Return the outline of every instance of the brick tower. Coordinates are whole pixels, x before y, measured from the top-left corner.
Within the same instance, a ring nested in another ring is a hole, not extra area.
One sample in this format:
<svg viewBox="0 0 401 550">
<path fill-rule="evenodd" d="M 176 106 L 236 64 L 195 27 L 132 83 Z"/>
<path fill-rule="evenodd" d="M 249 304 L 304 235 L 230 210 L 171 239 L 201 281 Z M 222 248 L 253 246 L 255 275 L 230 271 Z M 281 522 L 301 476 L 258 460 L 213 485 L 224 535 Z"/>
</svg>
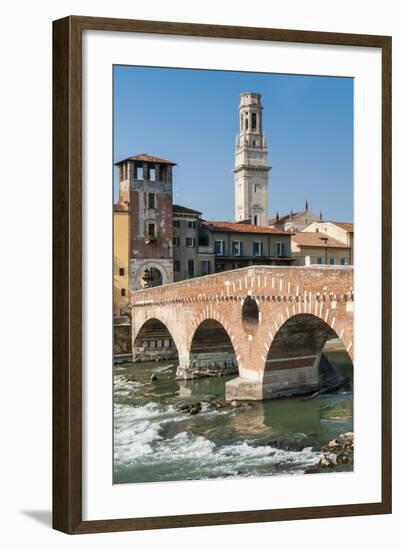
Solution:
<svg viewBox="0 0 401 550">
<path fill-rule="evenodd" d="M 172 183 L 173 179 L 172 170 L 176 163 L 146 154 L 140 154 L 118 162 L 119 170 L 119 205 L 130 210 L 130 290 L 136 290 L 168 283 L 173 281 L 173 248 Z"/>
</svg>

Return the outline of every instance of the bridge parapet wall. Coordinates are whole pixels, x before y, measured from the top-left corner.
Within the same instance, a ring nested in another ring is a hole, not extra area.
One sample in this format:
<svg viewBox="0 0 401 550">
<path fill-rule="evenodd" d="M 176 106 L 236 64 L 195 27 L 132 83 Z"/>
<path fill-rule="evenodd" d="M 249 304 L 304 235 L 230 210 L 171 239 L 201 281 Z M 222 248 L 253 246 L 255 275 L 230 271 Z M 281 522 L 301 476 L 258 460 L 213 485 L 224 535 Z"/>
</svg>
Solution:
<svg viewBox="0 0 401 550">
<path fill-rule="evenodd" d="M 134 307 L 143 305 L 175 303 L 189 301 L 218 301 L 236 298 L 240 299 L 250 294 L 268 296 L 285 297 L 290 296 L 294 298 L 309 293 L 319 294 L 325 300 L 340 300 L 352 297 L 353 289 L 353 268 L 349 266 L 310 266 L 306 267 L 262 266 L 254 266 L 168 284 L 131 293 L 131 303 Z"/>
</svg>

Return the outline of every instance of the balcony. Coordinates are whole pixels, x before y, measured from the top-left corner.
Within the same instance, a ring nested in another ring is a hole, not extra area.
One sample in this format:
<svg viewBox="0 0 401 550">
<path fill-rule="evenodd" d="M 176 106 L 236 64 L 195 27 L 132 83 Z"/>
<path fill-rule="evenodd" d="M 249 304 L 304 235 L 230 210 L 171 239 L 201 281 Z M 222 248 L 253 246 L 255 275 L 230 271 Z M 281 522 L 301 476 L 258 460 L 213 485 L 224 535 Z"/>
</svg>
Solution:
<svg viewBox="0 0 401 550">
<path fill-rule="evenodd" d="M 160 238 L 156 235 L 148 235 L 145 240 L 146 244 L 149 244 L 157 242 L 159 239 Z"/>
</svg>

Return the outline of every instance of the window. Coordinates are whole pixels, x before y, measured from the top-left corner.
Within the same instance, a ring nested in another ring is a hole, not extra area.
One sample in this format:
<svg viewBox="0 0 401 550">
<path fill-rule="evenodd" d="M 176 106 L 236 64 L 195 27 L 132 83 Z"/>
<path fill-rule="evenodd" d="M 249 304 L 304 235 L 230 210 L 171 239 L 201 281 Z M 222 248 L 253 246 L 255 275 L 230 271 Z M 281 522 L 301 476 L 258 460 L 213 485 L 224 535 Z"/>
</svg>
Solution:
<svg viewBox="0 0 401 550">
<path fill-rule="evenodd" d="M 253 243 L 253 255 L 256 256 L 262 256 L 263 254 L 263 242 L 258 241 Z"/>
<path fill-rule="evenodd" d="M 173 237 L 173 246 L 179 247 L 180 245 L 180 237 Z"/>
<path fill-rule="evenodd" d="M 143 167 L 141 166 L 137 166 L 136 169 L 136 179 L 139 180 L 143 180 Z"/>
<path fill-rule="evenodd" d="M 188 228 L 191 229 L 195 229 L 196 227 L 196 222 L 194 221 L 188 221 Z"/>
<path fill-rule="evenodd" d="M 346 265 L 346 259 L 343 257 L 341 257 L 340 260 L 340 265 Z"/>
<path fill-rule="evenodd" d="M 160 165 L 159 171 L 159 175 L 160 181 L 165 182 L 167 181 L 167 166 L 165 165 Z"/>
<path fill-rule="evenodd" d="M 259 225 L 259 217 L 260 216 L 256 215 L 254 217 L 254 225 Z"/>
<path fill-rule="evenodd" d="M 121 296 L 125 297 L 126 295 L 126 290 L 127 289 L 123 288 L 121 290 Z"/>
<path fill-rule="evenodd" d="M 248 118 L 246 118 L 245 121 L 245 129 L 248 130 Z"/>
<path fill-rule="evenodd" d="M 242 254 L 242 242 L 240 241 L 233 241 L 232 244 L 232 254 L 235 256 L 241 256 Z"/>
<path fill-rule="evenodd" d="M 188 276 L 190 277 L 194 277 L 194 261 L 195 260 L 191 259 L 189 260 L 188 261 Z"/>
<path fill-rule="evenodd" d="M 148 226 L 148 235 L 152 237 L 156 236 L 155 235 L 155 224 L 153 223 L 149 223 Z"/>
<path fill-rule="evenodd" d="M 282 242 L 277 242 L 276 245 L 276 256 L 284 256 L 284 243 Z"/>
<path fill-rule="evenodd" d="M 155 168 L 149 168 L 149 180 L 151 181 L 155 181 L 156 177 L 156 173 Z"/>
<path fill-rule="evenodd" d="M 180 272 L 180 261 L 178 260 L 174 260 L 173 265 L 173 266 L 175 272 Z"/>
<path fill-rule="evenodd" d="M 124 268 L 119 268 L 119 274 L 120 276 L 124 276 L 125 272 Z"/>
<path fill-rule="evenodd" d="M 319 228 L 317 226 L 315 229 L 315 232 L 319 232 Z"/>
<path fill-rule="evenodd" d="M 186 247 L 189 247 L 194 248 L 196 245 L 196 239 L 192 237 L 187 237 L 186 240 Z"/>
<path fill-rule="evenodd" d="M 214 248 L 215 254 L 219 256 L 223 256 L 225 251 L 225 245 L 224 241 L 220 240 L 216 240 L 214 244 Z"/>
<path fill-rule="evenodd" d="M 178 228 L 180 227 L 180 220 L 173 220 L 173 227 Z"/>
<path fill-rule="evenodd" d="M 155 194 L 153 193 L 148 193 L 148 208 L 150 209 L 154 209 L 155 207 Z"/>
<path fill-rule="evenodd" d="M 335 265 L 335 258 L 331 257 L 329 259 L 329 264 L 331 265 Z"/>
<path fill-rule="evenodd" d="M 206 275 L 210 274 L 210 261 L 208 260 L 202 260 L 201 263 L 201 273 L 202 275 Z"/>
<path fill-rule="evenodd" d="M 209 238 L 208 234 L 204 233 L 200 233 L 199 236 L 199 246 L 209 246 Z"/>
<path fill-rule="evenodd" d="M 256 113 L 252 113 L 251 118 L 251 125 L 252 131 L 256 131 L 257 120 Z"/>
<path fill-rule="evenodd" d="M 321 257 L 317 257 L 317 264 L 323 264 L 323 258 Z"/>
</svg>

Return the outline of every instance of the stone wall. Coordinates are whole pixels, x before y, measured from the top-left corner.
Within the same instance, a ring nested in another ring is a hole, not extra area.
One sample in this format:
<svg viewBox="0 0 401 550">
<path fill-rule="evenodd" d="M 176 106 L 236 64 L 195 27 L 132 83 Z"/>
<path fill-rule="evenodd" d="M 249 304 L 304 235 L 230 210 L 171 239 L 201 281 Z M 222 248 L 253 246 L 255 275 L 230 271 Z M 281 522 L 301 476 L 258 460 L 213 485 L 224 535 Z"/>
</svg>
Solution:
<svg viewBox="0 0 401 550">
<path fill-rule="evenodd" d="M 113 325 L 113 355 L 126 354 L 131 353 L 132 349 L 132 343 L 131 338 L 132 330 L 131 325 L 127 324 L 123 325 Z"/>
</svg>

